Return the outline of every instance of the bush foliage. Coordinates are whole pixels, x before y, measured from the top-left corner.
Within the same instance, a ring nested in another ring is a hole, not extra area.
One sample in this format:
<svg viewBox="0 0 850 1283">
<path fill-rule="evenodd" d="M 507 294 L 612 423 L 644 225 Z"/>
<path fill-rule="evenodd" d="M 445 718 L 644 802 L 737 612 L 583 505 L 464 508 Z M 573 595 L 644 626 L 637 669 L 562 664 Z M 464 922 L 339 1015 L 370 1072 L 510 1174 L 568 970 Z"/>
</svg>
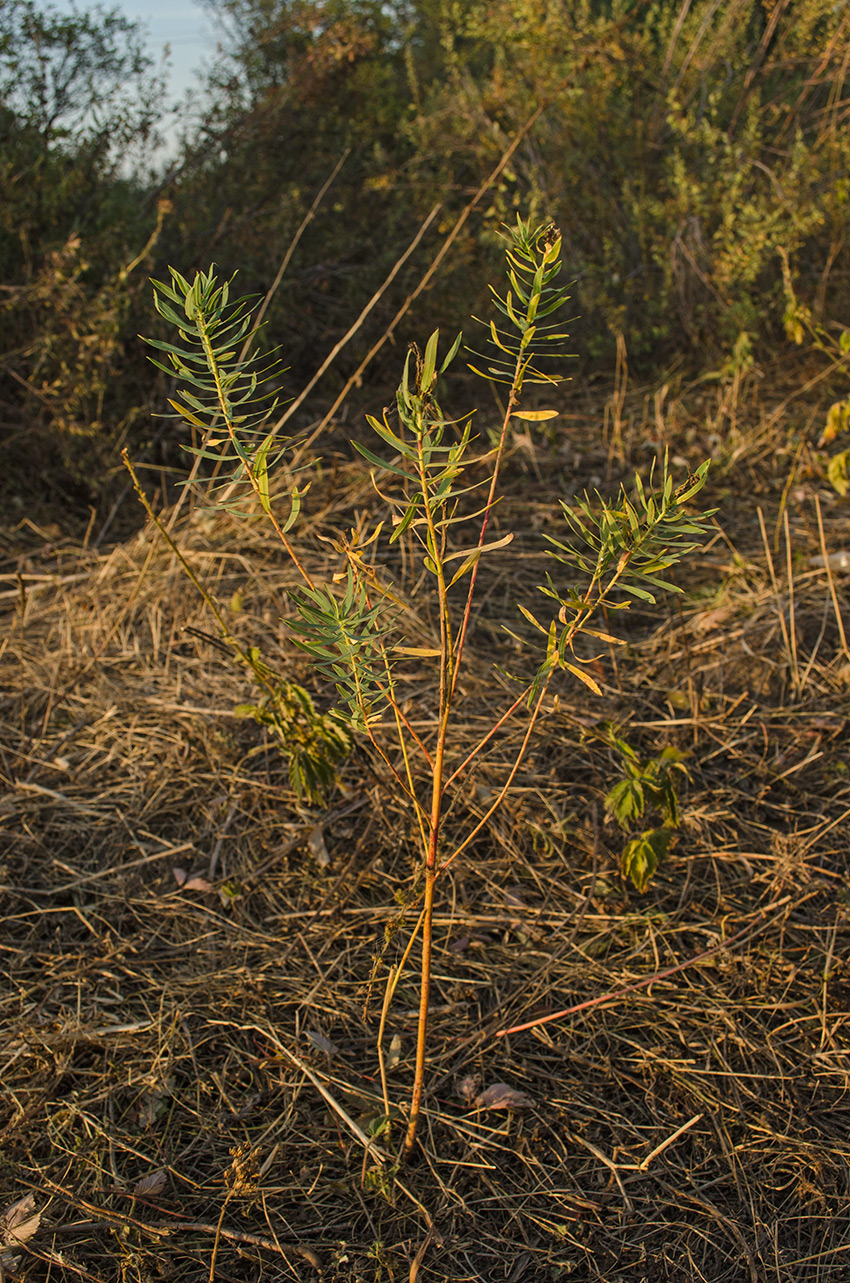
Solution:
<svg viewBox="0 0 850 1283">
<path fill-rule="evenodd" d="M 486 174 L 536 108 L 545 108 L 465 227 L 418 308 L 415 328 L 452 324 L 483 305 L 471 282 L 491 279 L 499 259 L 498 233 L 521 206 L 534 220 L 550 212 L 562 229 L 585 359 L 608 359 L 618 333 L 646 372 L 680 354 L 703 369 L 744 342 L 761 348 L 784 343 L 785 271 L 816 322 L 841 314 L 850 299 L 847 259 L 850 86 L 845 78 L 850 12 L 828 0 L 676 0 L 555 0 L 546 6 L 515 0 L 206 0 L 227 33 L 220 58 L 183 117 L 179 154 L 162 160 L 158 177 L 145 171 L 161 95 L 131 23 L 101 9 L 69 16 L 19 0 L 3 9 L 0 31 L 0 84 L 4 84 L 0 256 L 7 270 L 0 335 L 17 416 L 61 435 L 121 439 L 130 411 L 144 400 L 137 277 L 124 270 L 147 245 L 165 198 L 172 210 L 143 263 L 162 278 L 170 261 L 195 271 L 213 258 L 228 270 L 239 264 L 245 289 L 266 292 L 317 192 L 343 155 L 346 161 L 301 242 L 266 318 L 299 378 L 306 379 L 384 279 L 435 202 L 440 214 L 331 376 L 326 391 L 351 371 L 421 274 Z M 50 289 L 73 314 L 62 326 L 80 352 L 69 357 L 51 331 Z"/>
</svg>

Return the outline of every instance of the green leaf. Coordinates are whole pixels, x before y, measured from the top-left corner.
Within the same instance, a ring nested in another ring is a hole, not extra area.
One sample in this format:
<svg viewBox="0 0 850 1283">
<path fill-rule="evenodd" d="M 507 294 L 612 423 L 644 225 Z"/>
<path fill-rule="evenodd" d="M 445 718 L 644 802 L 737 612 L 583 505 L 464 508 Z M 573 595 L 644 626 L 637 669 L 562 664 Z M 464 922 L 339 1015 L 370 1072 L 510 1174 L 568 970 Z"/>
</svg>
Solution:
<svg viewBox="0 0 850 1283">
<path fill-rule="evenodd" d="M 382 459 L 360 443 L 353 441 L 354 448 L 374 466 L 383 471 L 408 479 L 410 475 L 409 471 L 397 464 L 388 462 Z"/>
<path fill-rule="evenodd" d="M 629 594 L 634 596 L 641 600 L 654 604 L 656 600 L 655 596 L 649 592 L 637 587 L 632 583 L 629 583 L 626 590 Z"/>
<path fill-rule="evenodd" d="M 638 891 L 642 892 L 646 889 L 660 862 L 666 857 L 673 834 L 673 830 L 661 828 L 647 831 L 625 845 L 621 858 L 621 866 L 623 874 L 630 878 Z"/>
<path fill-rule="evenodd" d="M 268 464 L 267 460 L 269 451 L 274 439 L 274 432 L 267 436 L 258 449 L 253 458 L 251 466 L 254 479 L 257 485 L 259 499 L 264 511 L 268 515 L 272 514 L 269 495 Z"/>
<path fill-rule="evenodd" d="M 415 460 L 417 456 L 415 449 L 394 433 L 384 421 L 383 423 L 371 415 L 367 415 L 367 420 L 374 431 L 400 454 L 404 457 Z"/>
<path fill-rule="evenodd" d="M 309 488 L 309 484 L 301 490 L 295 488 L 290 496 L 290 512 L 282 528 L 284 534 L 287 534 L 293 527 L 300 513 L 302 502 L 302 498 Z"/>
<path fill-rule="evenodd" d="M 643 815 L 645 804 L 643 788 L 640 779 L 626 778 L 617 783 L 605 798 L 604 803 L 606 811 L 613 815 L 618 825 L 622 828 L 626 828 L 633 820 L 638 819 Z"/>
<path fill-rule="evenodd" d="M 449 367 L 455 358 L 462 342 L 462 332 L 459 332 L 449 352 L 443 361 L 439 373 L 442 375 Z"/>
<path fill-rule="evenodd" d="M 429 392 L 434 382 L 436 372 L 437 350 L 439 335 L 439 330 L 434 330 L 427 343 L 423 363 L 423 367 L 421 379 L 421 392 Z"/>
<path fill-rule="evenodd" d="M 411 503 L 391 535 L 389 542 L 392 544 L 404 534 L 410 526 L 417 514 L 422 496 L 418 493 L 414 495 Z"/>
</svg>

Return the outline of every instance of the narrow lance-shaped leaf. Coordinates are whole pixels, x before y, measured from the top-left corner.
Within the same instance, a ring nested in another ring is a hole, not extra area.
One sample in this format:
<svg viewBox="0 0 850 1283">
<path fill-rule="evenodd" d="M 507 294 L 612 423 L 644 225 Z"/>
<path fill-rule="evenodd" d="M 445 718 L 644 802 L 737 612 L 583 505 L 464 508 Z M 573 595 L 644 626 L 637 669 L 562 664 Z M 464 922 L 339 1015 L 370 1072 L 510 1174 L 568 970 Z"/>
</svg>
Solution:
<svg viewBox="0 0 850 1283">
<path fill-rule="evenodd" d="M 511 532 L 501 539 L 470 550 L 466 549 L 466 556 L 461 566 L 456 572 L 448 585 L 449 589 L 471 570 L 477 563 L 483 553 L 506 546 L 513 540 L 514 536 Z M 465 552 L 456 552 L 444 558 L 444 564 L 463 556 Z"/>
<path fill-rule="evenodd" d="M 435 330 L 430 337 L 427 344 L 423 361 L 423 369 L 421 379 L 422 391 L 427 392 L 431 389 L 436 374 L 437 348 L 439 336 L 439 330 Z"/>
<path fill-rule="evenodd" d="M 563 667 L 577 678 L 595 694 L 601 695 L 602 691 L 597 682 L 588 673 L 577 666 L 563 660 Z"/>
<path fill-rule="evenodd" d="M 512 418 L 516 418 L 521 420 L 535 422 L 548 420 L 558 416 L 559 411 L 555 410 L 517 410 L 512 413 Z"/>
<path fill-rule="evenodd" d="M 455 358 L 462 342 L 462 332 L 459 332 L 449 352 L 442 362 L 439 372 L 442 375 L 449 367 Z"/>
</svg>

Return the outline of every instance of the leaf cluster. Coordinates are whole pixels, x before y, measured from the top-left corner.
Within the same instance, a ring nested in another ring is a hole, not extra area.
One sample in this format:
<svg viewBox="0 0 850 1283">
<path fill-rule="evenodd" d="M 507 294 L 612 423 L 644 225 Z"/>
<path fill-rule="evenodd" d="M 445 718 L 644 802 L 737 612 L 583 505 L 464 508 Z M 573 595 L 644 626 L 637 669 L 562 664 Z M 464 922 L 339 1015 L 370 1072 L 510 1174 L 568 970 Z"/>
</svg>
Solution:
<svg viewBox="0 0 850 1283">
<path fill-rule="evenodd" d="M 677 786 L 682 776 L 690 778 L 684 762 L 686 755 L 673 746 L 667 746 L 655 757 L 642 761 L 626 741 L 612 735 L 612 742 L 622 758 L 624 776 L 605 797 L 605 808 L 624 832 L 628 833 L 634 823 L 641 821 L 646 811 L 659 813 L 662 826 L 642 831 L 628 839 L 621 854 L 621 867 L 624 875 L 630 878 L 639 891 L 643 892 L 668 851 L 674 831 L 679 825 L 679 804 Z"/>
<path fill-rule="evenodd" d="M 378 437 L 394 451 L 393 459 L 384 459 L 359 442 L 352 442 L 358 451 L 371 465 L 404 481 L 402 499 L 394 499 L 396 510 L 390 544 L 395 542 L 411 529 L 418 532 L 422 529 L 446 531 L 455 517 L 443 515 L 447 505 L 458 497 L 454 484 L 466 466 L 466 454 L 472 438 L 471 415 L 460 421 L 446 419 L 436 399 L 437 383 L 457 355 L 463 335 L 459 335 L 438 367 L 439 330 L 430 336 L 423 355 L 415 344 L 410 344 L 396 396 L 398 430 L 393 430 L 386 410 L 381 420 L 367 414 L 367 421 Z M 432 573 L 436 572 L 435 557 L 439 552 L 431 540 L 425 565 Z M 447 437 L 448 430 L 459 427 L 459 433 Z"/>
<path fill-rule="evenodd" d="M 278 405 L 274 383 L 282 368 L 275 353 L 268 357 L 250 349 L 259 329 L 253 322 L 254 297 L 231 298 L 232 279 L 220 284 L 213 265 L 208 272 L 198 272 L 191 284 L 175 269 L 170 267 L 171 285 L 153 280 L 155 306 L 158 313 L 178 330 L 180 345 L 151 337 L 144 342 L 165 356 L 166 364 L 151 357 L 152 363 L 168 375 L 176 376 L 183 384 L 169 402 L 178 417 L 202 434 L 202 444 L 184 447 L 198 459 L 215 464 L 214 490 L 235 489 L 238 497 L 222 500 L 227 511 L 244 511 L 246 489 L 256 497 L 265 513 L 270 515 L 269 472 L 293 444 L 289 438 L 280 438 L 270 421 Z M 286 533 L 298 518 L 303 490 L 290 493 L 290 512 L 282 528 Z"/>
<path fill-rule="evenodd" d="M 575 508 L 562 501 L 562 512 L 573 542 L 569 545 L 547 535 L 547 541 L 557 550 L 549 553 L 557 562 L 578 569 L 598 595 L 597 602 L 615 610 L 629 607 L 633 598 L 655 604 L 655 591 L 682 592 L 676 584 L 662 576 L 697 547 L 717 509 L 691 514 L 685 507 L 704 486 L 711 461 L 706 461 L 675 489 L 665 453 L 660 488 L 647 491 L 639 475 L 635 474 L 635 489 L 630 496 L 622 486 L 618 500 L 609 502 L 597 494 L 598 506 L 594 511 L 587 495 L 577 500 Z M 566 617 L 578 615 L 588 607 L 588 594 L 571 590 L 561 597 L 549 575 L 547 587 L 540 590 L 559 601 Z M 620 596 L 612 599 L 615 589 Z"/>
<path fill-rule="evenodd" d="M 460 500 L 486 484 L 487 476 L 464 487 L 456 485 L 471 463 L 482 461 L 467 454 L 472 441 L 472 414 L 455 421 L 445 417 L 436 399 L 437 382 L 456 357 L 463 337 L 460 333 L 438 366 L 439 331 L 433 332 L 422 355 L 416 344 L 411 344 L 396 397 L 398 432 L 391 428 L 386 410 L 381 421 L 369 414 L 365 417 L 376 434 L 396 451 L 394 459 L 384 459 L 358 442 L 352 444 L 368 462 L 405 482 L 400 495 L 389 497 L 395 508 L 391 545 L 411 530 L 423 548 L 423 566 L 438 579 L 446 591 L 472 571 L 483 554 L 505 546 L 513 540 L 512 532 L 497 540 L 448 551 L 448 539 L 452 527 L 482 518 L 489 506 L 470 511 L 460 511 Z M 451 562 L 460 562 L 459 566 L 446 573 Z"/>
<path fill-rule="evenodd" d="M 661 863 L 667 854 L 674 834 L 672 829 L 665 827 L 643 831 L 625 844 L 620 858 L 621 868 L 624 876 L 628 877 L 639 892 L 645 891 Z"/>
<path fill-rule="evenodd" d="M 689 777 L 684 762 L 686 755 L 673 746 L 667 746 L 655 757 L 641 762 L 631 747 L 624 741 L 617 739 L 613 742 L 622 756 L 625 775 L 605 797 L 605 807 L 623 830 L 627 830 L 632 822 L 641 819 L 646 809 L 655 809 L 662 814 L 664 827 L 676 828 L 680 822 L 676 786 L 677 776 Z"/>
<path fill-rule="evenodd" d="M 316 670 L 335 684 L 337 692 L 347 711 L 347 719 L 352 729 L 365 731 L 389 696 L 391 688 L 391 678 L 383 639 L 392 625 L 383 599 L 378 605 L 371 604 L 366 586 L 349 565 L 346 577 L 346 590 L 340 599 L 331 587 L 305 588 L 293 596 L 298 618 L 290 621 L 294 644 L 309 654 Z"/>
<path fill-rule="evenodd" d="M 287 761 L 289 782 L 297 798 L 315 805 L 324 804 L 336 778 L 336 767 L 351 753 L 352 741 L 350 731 L 336 712 L 320 713 L 308 691 L 297 683 L 281 678 L 261 660 L 257 648 L 251 648 L 248 654 L 253 666 L 264 669 L 262 693 L 256 704 L 246 703 L 238 705 L 234 711 L 238 716 L 250 717 L 259 724 L 266 726 L 278 739 L 280 751 Z"/>
<path fill-rule="evenodd" d="M 479 322 L 487 326 L 490 344 L 496 355 L 468 351 L 488 363 L 483 369 L 470 363 L 469 368 L 481 376 L 513 388 L 517 400 L 525 382 L 550 385 L 562 382 L 562 376 L 548 372 L 539 363 L 544 360 L 567 360 L 562 345 L 570 336 L 559 328 L 563 321 L 550 319 L 570 300 L 568 288 L 555 283 L 561 271 L 561 234 L 552 222 L 532 227 L 530 219 L 524 222 L 518 214 L 516 227 L 511 229 L 511 246 L 506 252 L 509 289 L 503 295 L 490 285 L 492 302 L 504 321 Z M 554 412 L 517 412 L 514 417 L 534 419 L 548 417 Z"/>
<path fill-rule="evenodd" d="M 648 491 L 637 473 L 632 496 L 622 487 L 617 501 L 608 501 L 598 494 L 595 509 L 586 493 L 573 508 L 562 500 L 561 507 L 572 543 L 567 543 L 546 534 L 551 557 L 585 579 L 582 587 L 559 588 L 550 572 L 537 590 L 560 606 L 556 617 L 546 625 L 520 603 L 519 610 L 546 639 L 546 655 L 530 690 L 534 699 L 555 666 L 568 671 L 597 694 L 602 694 L 597 682 L 579 663 L 568 660 L 576 637 L 583 633 L 611 645 L 623 643 L 616 637 L 589 624 L 593 615 L 603 606 L 611 610 L 627 609 L 634 599 L 654 603 L 657 590 L 680 592 L 678 586 L 662 576 L 698 546 L 716 509 L 692 515 L 684 507 L 704 486 L 711 461 L 706 461 L 675 489 L 665 456 L 659 489 Z"/>
</svg>

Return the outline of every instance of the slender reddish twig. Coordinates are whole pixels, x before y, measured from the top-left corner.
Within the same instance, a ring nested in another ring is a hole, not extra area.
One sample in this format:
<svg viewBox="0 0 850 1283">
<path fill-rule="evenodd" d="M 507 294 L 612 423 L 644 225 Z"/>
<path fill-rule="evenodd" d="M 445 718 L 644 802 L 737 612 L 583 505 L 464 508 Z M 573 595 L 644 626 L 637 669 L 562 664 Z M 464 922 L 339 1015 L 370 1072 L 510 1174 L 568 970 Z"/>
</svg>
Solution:
<svg viewBox="0 0 850 1283">
<path fill-rule="evenodd" d="M 622 997 L 673 975 L 718 952 L 749 933 L 754 936 L 764 925 L 771 910 L 782 906 L 790 900 L 791 896 L 786 896 L 761 912 L 754 923 L 745 926 L 731 936 L 708 949 L 675 966 L 659 971 L 644 979 L 596 998 L 588 1000 L 552 1014 L 538 1018 L 520 1025 L 496 1031 L 495 1037 L 500 1037 L 530 1029 L 594 1007 L 611 1000 Z"/>
<path fill-rule="evenodd" d="M 460 775 L 517 709 L 529 693 L 530 685 L 526 687 L 517 698 L 485 735 L 446 781 L 446 787 L 453 783 L 456 778 Z"/>
</svg>

